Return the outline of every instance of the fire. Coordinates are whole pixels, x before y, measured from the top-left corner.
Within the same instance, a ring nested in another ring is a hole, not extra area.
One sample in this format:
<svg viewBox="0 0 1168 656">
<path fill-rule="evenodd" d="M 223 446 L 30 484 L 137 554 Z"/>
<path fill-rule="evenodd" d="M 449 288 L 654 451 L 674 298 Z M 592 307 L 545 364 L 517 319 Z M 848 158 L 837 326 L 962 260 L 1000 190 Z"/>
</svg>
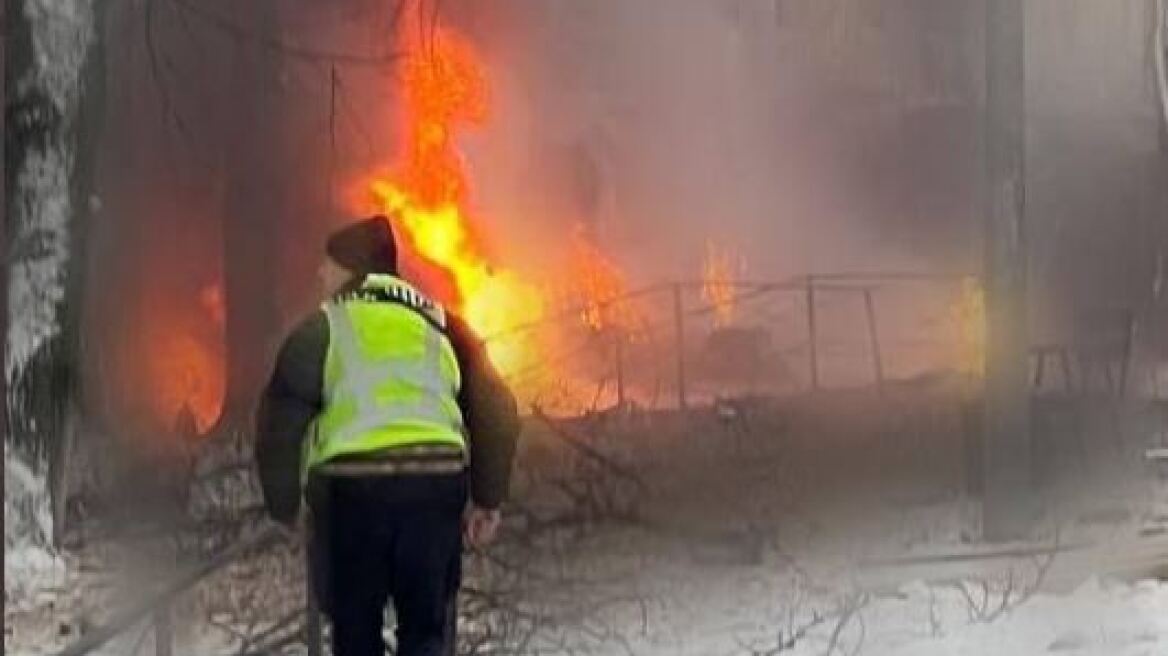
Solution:
<svg viewBox="0 0 1168 656">
<path fill-rule="evenodd" d="M 622 271 L 585 236 L 583 229 L 577 227 L 574 236 L 570 270 L 569 299 L 581 305 L 581 320 L 587 328 L 598 331 L 608 328 L 614 328 L 630 334 L 635 334 L 643 319 L 632 304 L 620 301 L 628 292 L 628 284 Z"/>
<path fill-rule="evenodd" d="M 535 357 L 521 335 L 507 335 L 509 329 L 535 320 L 543 316 L 543 297 L 537 287 L 522 280 L 517 273 L 494 266 L 476 230 L 469 207 L 470 187 L 466 164 L 455 139 L 462 130 L 480 128 L 486 123 L 489 106 L 488 89 L 483 67 L 473 48 L 459 35 L 444 28 L 436 28 L 432 36 L 421 43 L 416 30 L 417 21 L 402 19 L 398 38 L 414 53 L 405 59 L 400 76 L 404 147 L 390 175 L 376 177 L 367 185 L 380 211 L 393 218 L 414 254 L 445 273 L 449 281 L 422 280 L 423 285 L 464 318 L 481 336 L 490 337 L 487 352 L 503 373 L 513 372 L 530 363 Z"/>
<path fill-rule="evenodd" d="M 207 314 L 217 329 L 222 331 L 225 327 L 226 321 L 226 309 L 222 286 L 218 284 L 208 284 L 199 292 L 199 302 L 203 309 Z"/>
<path fill-rule="evenodd" d="M 714 308 L 714 324 L 716 328 L 728 327 L 734 323 L 736 297 L 734 283 L 741 268 L 741 262 L 736 262 L 732 253 L 727 249 L 720 248 L 711 241 L 707 241 L 703 270 L 702 298 Z"/>
<path fill-rule="evenodd" d="M 221 414 L 226 384 L 226 377 L 221 325 L 210 307 L 199 308 L 203 312 L 192 312 L 187 309 L 173 308 L 164 309 L 160 306 L 155 313 L 156 319 L 145 326 L 142 344 L 146 351 L 139 363 L 146 368 L 143 378 L 151 382 L 148 389 L 149 414 L 164 430 L 189 429 L 181 425 L 185 414 L 193 421 L 193 428 L 201 433 L 212 427 Z"/>
<path fill-rule="evenodd" d="M 181 413 L 189 411 L 193 416 L 198 431 L 206 431 L 218 418 L 222 408 L 225 381 L 221 358 L 198 340 L 186 335 L 170 335 L 162 338 L 155 344 L 155 353 L 150 365 L 157 370 L 151 378 L 157 386 L 155 401 L 157 416 L 177 420 Z"/>
<path fill-rule="evenodd" d="M 960 373 L 972 378 L 979 379 L 984 376 L 986 343 L 985 336 L 985 307 L 984 290 L 978 278 L 968 277 L 963 279 L 958 295 L 951 307 L 950 313 L 956 332 L 957 354 L 957 368 Z"/>
</svg>

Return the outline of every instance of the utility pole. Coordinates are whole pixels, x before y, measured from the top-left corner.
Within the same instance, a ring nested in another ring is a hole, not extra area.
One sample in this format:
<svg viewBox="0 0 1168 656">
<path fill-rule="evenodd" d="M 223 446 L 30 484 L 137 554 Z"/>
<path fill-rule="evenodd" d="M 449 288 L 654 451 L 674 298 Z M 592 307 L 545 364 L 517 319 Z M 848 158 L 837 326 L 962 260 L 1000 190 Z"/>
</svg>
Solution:
<svg viewBox="0 0 1168 656">
<path fill-rule="evenodd" d="M 883 359 L 879 337 L 873 292 L 873 288 L 869 287 L 863 290 L 863 294 L 871 355 L 873 359 L 874 379 L 878 392 L 883 393 L 884 389 L 884 374 Z"/>
<path fill-rule="evenodd" d="M 806 295 L 808 330 L 808 359 L 811 390 L 818 391 L 820 387 L 818 360 L 818 341 L 814 276 L 808 275 L 806 279 Z"/>
<path fill-rule="evenodd" d="M 1025 214 L 1025 83 L 1024 67 L 1025 19 L 1024 0 L 987 0 L 986 27 L 986 162 L 985 198 L 986 220 L 984 272 L 986 320 L 984 451 L 983 538 L 996 542 L 1024 536 L 1033 511 L 1030 458 L 1028 360 L 1027 249 Z"/>
<path fill-rule="evenodd" d="M 683 288 L 680 283 L 675 283 L 672 287 L 674 319 L 675 323 L 675 332 L 677 388 L 678 404 L 680 410 L 686 410 L 688 406 L 685 354 Z"/>
</svg>

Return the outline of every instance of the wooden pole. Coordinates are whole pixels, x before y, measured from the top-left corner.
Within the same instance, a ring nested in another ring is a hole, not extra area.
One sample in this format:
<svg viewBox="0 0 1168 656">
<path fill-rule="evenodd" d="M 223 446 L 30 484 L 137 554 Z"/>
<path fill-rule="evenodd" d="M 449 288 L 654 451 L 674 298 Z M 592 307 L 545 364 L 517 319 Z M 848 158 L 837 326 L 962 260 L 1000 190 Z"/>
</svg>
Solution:
<svg viewBox="0 0 1168 656">
<path fill-rule="evenodd" d="M 814 277 L 809 275 L 806 281 L 806 293 L 809 343 L 809 362 L 811 389 L 816 391 L 820 388 L 818 364 L 818 350 L 816 320 L 815 288 Z"/>
<path fill-rule="evenodd" d="M 1064 383 L 1063 384 L 1064 391 L 1069 393 L 1074 391 L 1075 387 L 1068 350 L 1065 346 L 1059 347 L 1059 360 Z"/>
<path fill-rule="evenodd" d="M 173 633 L 171 621 L 170 606 L 164 605 L 154 612 L 155 652 L 157 656 L 172 656 L 173 650 Z"/>
<path fill-rule="evenodd" d="M 1023 538 L 1033 515 L 1031 485 L 1029 406 L 1029 375 L 1026 288 L 1027 260 L 1025 210 L 1025 78 L 1024 71 L 1025 19 L 1024 0 L 986 0 L 986 195 L 987 217 L 984 271 L 986 307 L 986 354 L 984 446 L 983 538 L 993 541 Z"/>
<path fill-rule="evenodd" d="M 323 645 L 321 612 L 316 597 L 313 580 L 314 572 L 310 548 L 307 542 L 310 538 L 312 529 L 310 525 L 306 534 L 304 552 L 306 608 L 305 625 L 305 638 L 308 656 L 322 656 Z"/>
<path fill-rule="evenodd" d="M 1117 388 L 1119 398 L 1126 398 L 1129 382 L 1133 351 L 1136 333 L 1136 321 L 1134 312 L 1128 308 L 1122 313 L 1123 331 L 1119 377 Z"/>
<path fill-rule="evenodd" d="M 675 327 L 675 340 L 677 364 L 677 392 L 679 409 L 687 409 L 686 371 L 685 354 L 684 322 L 682 287 L 681 283 L 675 283 L 672 288 L 673 296 Z"/>
<path fill-rule="evenodd" d="M 624 335 L 619 331 L 614 331 L 614 349 L 615 369 L 617 392 L 617 401 L 618 407 L 623 408 L 626 401 L 625 372 L 624 367 Z"/>
<path fill-rule="evenodd" d="M 868 288 L 863 291 L 867 321 L 867 325 L 873 362 L 875 381 L 878 391 L 883 391 L 884 381 L 884 372 L 881 349 L 872 290 Z"/>
<path fill-rule="evenodd" d="M 1036 392 L 1041 392 L 1044 385 L 1044 380 L 1045 366 L 1047 355 L 1047 350 L 1041 348 L 1034 351 L 1035 364 L 1033 386 Z"/>
</svg>

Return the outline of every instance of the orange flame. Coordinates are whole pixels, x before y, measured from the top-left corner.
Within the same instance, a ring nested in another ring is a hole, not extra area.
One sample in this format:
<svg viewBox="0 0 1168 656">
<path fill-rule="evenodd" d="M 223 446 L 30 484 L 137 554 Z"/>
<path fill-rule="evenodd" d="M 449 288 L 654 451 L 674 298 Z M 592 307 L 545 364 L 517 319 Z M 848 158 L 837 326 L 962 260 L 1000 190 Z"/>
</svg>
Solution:
<svg viewBox="0 0 1168 656">
<path fill-rule="evenodd" d="M 581 320 L 586 327 L 598 331 L 607 328 L 614 328 L 629 333 L 636 333 L 642 320 L 635 308 L 621 300 L 629 291 L 624 273 L 586 237 L 582 228 L 578 226 L 574 234 L 573 251 L 570 266 L 570 280 L 568 294 L 571 299 L 582 305 Z"/>
<path fill-rule="evenodd" d="M 433 37 L 420 44 L 414 21 L 402 19 L 398 38 L 414 51 L 405 61 L 400 77 L 405 146 L 392 175 L 374 178 L 368 185 L 380 211 L 394 218 L 414 254 L 447 274 L 454 289 L 436 289 L 435 280 L 423 285 L 466 319 L 481 336 L 489 338 L 488 351 L 493 361 L 506 373 L 516 370 L 535 358 L 520 335 L 506 336 L 510 328 L 536 320 L 543 315 L 543 296 L 536 287 L 521 280 L 515 272 L 495 268 L 488 257 L 468 212 L 469 184 L 466 165 L 454 139 L 462 129 L 482 127 L 489 113 L 488 90 L 483 68 L 473 48 L 462 37 L 444 28 L 435 29 Z"/>
<path fill-rule="evenodd" d="M 226 317 L 221 286 L 217 284 L 205 286 L 198 294 L 198 305 L 176 306 L 161 298 L 150 298 L 148 308 L 153 320 L 143 327 L 142 351 L 134 350 L 139 355 L 135 366 L 145 367 L 140 378 L 149 381 L 146 397 L 152 429 L 187 431 L 193 429 L 201 433 L 212 427 L 221 415 L 226 387 L 225 355 L 223 351 L 223 323 Z M 182 425 L 189 420 L 194 426 Z"/>
<path fill-rule="evenodd" d="M 189 411 L 193 416 L 197 430 L 201 432 L 209 429 L 218 418 L 222 409 L 225 381 L 222 358 L 204 344 L 188 335 L 176 334 L 157 335 L 157 340 L 153 345 L 149 366 L 154 370 L 150 379 L 155 387 L 154 402 L 156 416 L 171 423 L 170 429 L 184 411 Z"/>
<path fill-rule="evenodd" d="M 226 321 L 226 309 L 222 286 L 218 284 L 209 284 L 202 289 L 199 294 L 199 303 L 210 318 L 216 328 L 222 331 L 225 327 Z"/>
<path fill-rule="evenodd" d="M 703 263 L 703 275 L 702 298 L 714 307 L 714 324 L 716 328 L 728 327 L 734 323 L 736 298 L 734 284 L 741 266 L 729 250 L 720 248 L 711 241 L 707 241 L 705 259 Z"/>
<path fill-rule="evenodd" d="M 963 279 L 955 299 L 950 303 L 949 316 L 956 335 L 956 349 L 957 371 L 972 380 L 979 380 L 984 377 L 986 344 L 985 327 L 985 293 L 979 278 L 971 276 Z"/>
</svg>

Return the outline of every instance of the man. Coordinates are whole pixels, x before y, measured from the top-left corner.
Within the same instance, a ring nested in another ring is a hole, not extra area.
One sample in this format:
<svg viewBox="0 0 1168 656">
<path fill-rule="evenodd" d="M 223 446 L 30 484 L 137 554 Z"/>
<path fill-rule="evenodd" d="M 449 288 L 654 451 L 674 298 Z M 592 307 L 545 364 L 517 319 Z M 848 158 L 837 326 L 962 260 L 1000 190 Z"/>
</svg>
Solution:
<svg viewBox="0 0 1168 656">
<path fill-rule="evenodd" d="M 331 290 L 339 288 L 323 308 L 299 325 L 283 344 L 259 410 L 256 455 L 267 508 L 275 519 L 288 525 L 297 522 L 303 480 L 311 514 L 313 578 L 318 601 L 332 621 L 333 653 L 339 656 L 381 656 L 386 650 L 381 636 L 385 604 L 392 599 L 397 616 L 397 653 L 401 656 L 453 654 L 454 600 L 459 585 L 462 541 L 475 549 L 491 542 L 500 522 L 499 506 L 506 496 L 519 424 L 514 398 L 488 360 L 484 348 L 465 323 L 399 277 L 393 234 L 387 219 L 379 215 L 344 228 L 328 239 L 321 277 Z"/>
</svg>

